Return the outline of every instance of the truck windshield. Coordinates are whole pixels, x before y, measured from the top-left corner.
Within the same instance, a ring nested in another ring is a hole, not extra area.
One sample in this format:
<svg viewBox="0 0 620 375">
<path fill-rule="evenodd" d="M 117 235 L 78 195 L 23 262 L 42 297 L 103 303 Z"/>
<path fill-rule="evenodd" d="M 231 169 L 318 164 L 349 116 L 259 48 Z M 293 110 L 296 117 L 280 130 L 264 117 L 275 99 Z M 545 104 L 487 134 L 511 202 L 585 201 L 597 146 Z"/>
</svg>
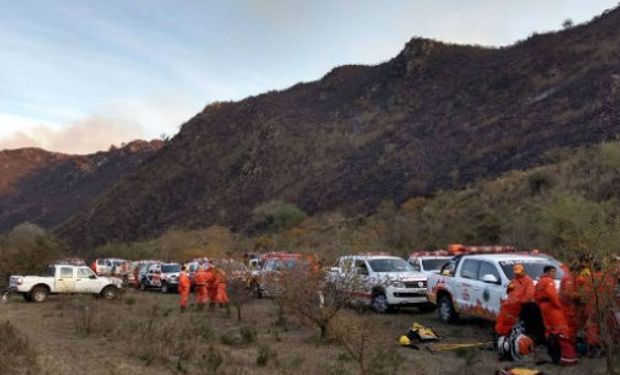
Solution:
<svg viewBox="0 0 620 375">
<path fill-rule="evenodd" d="M 559 267 L 559 262 L 551 260 L 545 260 L 541 259 L 540 261 L 503 261 L 499 262 L 500 265 L 503 271 L 509 280 L 512 280 L 514 277 L 514 273 L 513 269 L 514 265 L 518 263 L 523 265 L 527 274 L 533 279 L 537 279 L 542 276 L 544 267 L 548 265 L 554 265 L 557 269 L 556 279 L 560 280 L 563 275 L 563 271 Z"/>
<path fill-rule="evenodd" d="M 370 267 L 373 271 L 378 273 L 393 272 L 415 272 L 414 268 L 409 263 L 402 259 L 374 259 L 368 261 Z"/>
<path fill-rule="evenodd" d="M 449 262 L 450 258 L 446 258 L 442 259 L 422 259 L 422 263 L 424 271 L 439 271 L 445 264 Z"/>
<path fill-rule="evenodd" d="M 162 272 L 165 273 L 173 273 L 180 272 L 181 270 L 181 266 L 179 265 L 163 265 L 162 268 Z"/>
</svg>

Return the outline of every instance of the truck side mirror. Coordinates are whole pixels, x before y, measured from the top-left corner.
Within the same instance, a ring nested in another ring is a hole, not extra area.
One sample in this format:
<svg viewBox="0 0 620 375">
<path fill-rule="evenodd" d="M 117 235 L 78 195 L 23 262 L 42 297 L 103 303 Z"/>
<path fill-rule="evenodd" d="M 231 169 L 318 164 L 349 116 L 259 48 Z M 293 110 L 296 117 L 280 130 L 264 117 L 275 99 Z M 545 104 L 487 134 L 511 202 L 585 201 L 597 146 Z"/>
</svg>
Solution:
<svg viewBox="0 0 620 375">
<path fill-rule="evenodd" d="M 486 283 L 490 283 L 497 284 L 499 283 L 499 281 L 495 275 L 490 274 L 486 274 L 482 277 L 482 281 Z"/>
<path fill-rule="evenodd" d="M 97 276 L 93 274 L 92 273 L 89 277 L 89 279 L 97 279 Z"/>
</svg>

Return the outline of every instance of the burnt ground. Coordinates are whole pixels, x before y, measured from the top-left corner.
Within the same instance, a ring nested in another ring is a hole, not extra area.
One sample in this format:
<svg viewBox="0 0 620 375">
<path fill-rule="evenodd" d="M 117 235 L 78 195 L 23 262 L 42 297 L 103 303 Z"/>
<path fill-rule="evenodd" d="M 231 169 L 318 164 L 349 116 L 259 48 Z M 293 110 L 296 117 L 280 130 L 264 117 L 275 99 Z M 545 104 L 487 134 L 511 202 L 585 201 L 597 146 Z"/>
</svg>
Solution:
<svg viewBox="0 0 620 375">
<path fill-rule="evenodd" d="M 90 297 L 53 296 L 44 304 L 28 304 L 19 296 L 12 296 L 6 304 L 0 306 L 0 323 L 10 322 L 21 337 L 28 338 L 39 369 L 30 373 L 54 375 L 61 374 L 190 374 L 294 374 L 359 374 L 357 363 L 339 344 L 319 342 L 316 330 L 288 315 L 286 324 L 278 323 L 275 305 L 272 300 L 253 300 L 243 308 L 245 320 L 240 324 L 223 309 L 180 314 L 177 309 L 178 296 L 131 290 L 117 301 L 96 300 Z M 498 362 L 494 352 L 479 349 L 432 353 L 424 348 L 416 350 L 399 347 L 396 338 L 405 332 L 413 321 L 430 326 L 444 336 L 443 342 L 478 342 L 489 341 L 492 326 L 487 322 L 470 319 L 451 326 L 440 324 L 435 312 L 422 314 L 413 308 L 386 315 L 379 315 L 369 312 L 346 311 L 341 322 L 348 324 L 355 320 L 369 334 L 365 349 L 366 364 L 371 373 L 460 374 L 490 374 L 511 364 Z M 605 361 L 585 359 L 575 368 L 560 368 L 553 365 L 537 366 L 547 374 L 604 374 Z M 540 348 L 537 357 L 543 357 L 544 349 Z M 524 364 L 532 366 L 533 358 Z"/>
</svg>

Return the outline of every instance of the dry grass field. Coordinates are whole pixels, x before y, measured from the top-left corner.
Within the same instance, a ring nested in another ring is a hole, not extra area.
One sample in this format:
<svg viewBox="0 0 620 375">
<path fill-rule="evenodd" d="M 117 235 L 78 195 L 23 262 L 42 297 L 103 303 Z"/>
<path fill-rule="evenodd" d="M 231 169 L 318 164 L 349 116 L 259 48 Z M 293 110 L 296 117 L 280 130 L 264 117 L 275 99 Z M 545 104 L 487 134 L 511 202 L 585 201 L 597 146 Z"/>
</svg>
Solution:
<svg viewBox="0 0 620 375">
<path fill-rule="evenodd" d="M 123 296 L 112 302 L 77 296 L 53 296 L 44 304 L 27 304 L 18 296 L 12 296 L 6 304 L 0 306 L 0 323 L 2 334 L 0 349 L 0 374 L 90 374 L 95 375 L 142 374 L 356 374 L 361 372 L 358 360 L 362 361 L 367 374 L 493 374 L 497 369 L 510 365 L 498 361 L 494 352 L 477 349 L 452 352 L 432 352 L 423 348 L 417 350 L 399 347 L 396 340 L 415 321 L 431 326 L 444 336 L 443 342 L 473 342 L 488 341 L 492 325 L 479 320 L 466 320 L 454 326 L 441 325 L 434 313 L 420 314 L 414 308 L 387 315 L 378 315 L 371 312 L 345 311 L 332 328 L 334 332 L 349 331 L 350 353 L 343 346 L 332 342 L 320 342 L 316 329 L 287 315 L 285 321 L 280 321 L 274 301 L 265 299 L 253 300 L 244 307 L 244 321 L 239 322 L 222 308 L 200 311 L 193 309 L 182 315 L 177 308 L 178 296 L 130 290 Z M 575 368 L 561 369 L 551 365 L 539 366 L 548 374 L 604 374 L 604 361 L 586 359 Z"/>
</svg>

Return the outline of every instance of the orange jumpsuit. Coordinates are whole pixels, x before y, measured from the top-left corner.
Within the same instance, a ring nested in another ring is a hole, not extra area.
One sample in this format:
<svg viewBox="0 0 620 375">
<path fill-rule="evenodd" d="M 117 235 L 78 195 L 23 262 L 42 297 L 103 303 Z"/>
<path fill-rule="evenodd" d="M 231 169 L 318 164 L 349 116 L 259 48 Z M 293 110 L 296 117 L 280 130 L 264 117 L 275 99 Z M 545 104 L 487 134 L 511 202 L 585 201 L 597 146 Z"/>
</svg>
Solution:
<svg viewBox="0 0 620 375">
<path fill-rule="evenodd" d="M 229 301 L 227 293 L 227 290 L 225 274 L 221 269 L 217 269 L 215 275 L 216 273 L 216 281 L 215 279 L 216 286 L 216 293 L 215 302 L 219 304 L 227 304 Z"/>
<path fill-rule="evenodd" d="M 187 305 L 189 295 L 191 286 L 189 277 L 186 272 L 181 272 L 179 276 L 178 292 L 179 292 L 181 298 L 180 303 L 181 308 L 184 309 Z"/>
<path fill-rule="evenodd" d="M 524 274 L 525 275 L 518 275 L 510 282 L 514 285 L 514 290 L 515 298 L 519 300 L 522 304 L 532 302 L 534 301 L 535 289 L 534 284 L 532 280 L 529 276 Z"/>
<path fill-rule="evenodd" d="M 217 295 L 216 271 L 214 267 L 209 267 L 206 271 L 207 298 L 210 303 L 215 303 Z"/>
<path fill-rule="evenodd" d="M 577 363 L 577 354 L 574 345 L 570 339 L 570 333 L 555 284 L 554 279 L 549 275 L 544 274 L 540 279 L 538 283 L 535 287 L 535 301 L 539 304 L 542 314 L 547 336 L 554 335 L 558 336 L 561 349 L 561 353 L 560 364 L 565 365 L 572 365 Z"/>
<path fill-rule="evenodd" d="M 496 322 L 495 327 L 495 331 L 498 336 L 505 336 L 509 335 L 513 327 L 516 323 L 519 317 L 521 311 L 522 305 L 513 290 L 509 292 L 506 300 L 502 302 L 501 306 Z"/>
<path fill-rule="evenodd" d="M 568 335 L 572 342 L 574 341 L 577 333 L 581 327 L 581 309 L 579 305 L 579 293 L 577 290 L 575 278 L 568 268 L 564 268 L 564 275 L 561 281 L 559 293 L 560 302 L 564 313 L 568 329 Z"/>
<path fill-rule="evenodd" d="M 197 296 L 197 301 L 198 305 L 203 305 L 207 302 L 208 298 L 207 293 L 207 272 L 201 269 L 196 272 L 194 279 L 195 289 Z"/>
</svg>

